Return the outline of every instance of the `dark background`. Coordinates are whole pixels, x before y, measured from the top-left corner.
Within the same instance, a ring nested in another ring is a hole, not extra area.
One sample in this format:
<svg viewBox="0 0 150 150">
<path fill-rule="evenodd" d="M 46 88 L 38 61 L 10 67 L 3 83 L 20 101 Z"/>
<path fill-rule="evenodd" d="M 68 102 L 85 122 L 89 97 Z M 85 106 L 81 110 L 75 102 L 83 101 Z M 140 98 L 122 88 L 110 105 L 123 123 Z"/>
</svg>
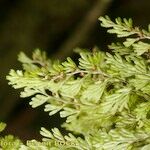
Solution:
<svg viewBox="0 0 150 150">
<path fill-rule="evenodd" d="M 46 51 L 49 57 L 62 60 L 68 56 L 74 57 L 72 50 L 76 47 L 88 48 L 90 50 L 95 46 L 97 46 L 104 51 L 108 49 L 106 45 L 116 40 L 115 36 L 106 34 L 106 29 L 101 28 L 99 24 L 98 17 L 106 14 L 113 18 L 120 16 L 120 17 L 133 18 L 135 25 L 146 28 L 150 21 L 150 0 L 0 0 L 0 119 L 8 124 L 7 128 L 5 132 L 13 134 L 24 140 L 33 138 L 40 139 L 39 132 L 41 126 L 47 127 L 49 129 L 55 126 L 60 128 L 60 122 L 62 122 L 58 114 L 52 117 L 48 117 L 48 113 L 44 113 L 43 106 L 36 109 L 31 108 L 28 103 L 30 99 L 19 99 L 19 90 L 15 90 L 9 86 L 5 78 L 11 68 L 17 69 L 21 69 L 19 64 L 17 61 L 17 56 L 20 51 L 23 51 L 30 56 L 35 48 L 39 48 Z"/>
</svg>

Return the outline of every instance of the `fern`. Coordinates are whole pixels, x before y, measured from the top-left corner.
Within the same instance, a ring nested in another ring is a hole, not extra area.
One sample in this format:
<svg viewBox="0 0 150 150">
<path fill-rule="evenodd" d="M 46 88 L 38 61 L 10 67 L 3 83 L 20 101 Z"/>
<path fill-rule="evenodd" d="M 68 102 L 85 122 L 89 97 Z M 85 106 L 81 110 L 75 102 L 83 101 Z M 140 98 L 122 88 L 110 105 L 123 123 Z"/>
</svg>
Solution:
<svg viewBox="0 0 150 150">
<path fill-rule="evenodd" d="M 33 149 L 44 150 L 57 150 L 61 149 L 68 150 L 140 150 L 138 149 L 146 150 L 150 149 L 150 123 L 149 119 L 150 105 L 149 101 L 150 97 L 150 56 L 149 52 L 150 48 L 150 44 L 147 42 L 150 38 L 150 27 L 147 31 L 134 26 L 132 20 L 123 19 L 117 18 L 114 23 L 108 16 L 99 18 L 103 27 L 108 28 L 108 32 L 117 34 L 118 38 L 125 38 L 122 43 L 111 44 L 108 48 L 114 52 L 110 54 L 102 52 L 96 49 L 92 52 L 87 51 L 80 49 L 76 49 L 80 56 L 77 64 L 69 57 L 63 62 L 49 60 L 44 52 L 35 49 L 31 59 L 22 52 L 19 55 L 18 59 L 22 64 L 23 70 L 15 70 L 12 69 L 7 77 L 10 85 L 11 85 L 16 89 L 22 88 L 21 97 L 32 97 L 29 103 L 33 108 L 37 107 L 41 105 L 45 105 L 44 111 L 49 112 L 50 116 L 59 112 L 61 117 L 67 120 L 61 125 L 69 132 L 73 132 L 65 136 L 55 127 L 51 132 L 42 127 L 40 132 L 43 137 L 42 142 L 37 141 L 34 139 L 23 144 L 20 140 L 17 139 L 18 145 L 12 149 L 27 150 Z M 16 142 L 16 139 L 11 137 L 3 137 L 0 141 L 11 141 Z M 4 124 L 0 124 L 0 130 L 4 129 Z M 2 147 L 5 149 L 11 149 L 10 147 Z"/>
</svg>

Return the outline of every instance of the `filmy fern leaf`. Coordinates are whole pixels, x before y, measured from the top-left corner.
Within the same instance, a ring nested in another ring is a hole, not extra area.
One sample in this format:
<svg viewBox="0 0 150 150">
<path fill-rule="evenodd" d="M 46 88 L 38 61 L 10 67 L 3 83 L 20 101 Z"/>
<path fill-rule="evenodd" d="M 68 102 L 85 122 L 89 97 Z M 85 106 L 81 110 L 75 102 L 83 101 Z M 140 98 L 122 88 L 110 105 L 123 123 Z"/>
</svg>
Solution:
<svg viewBox="0 0 150 150">
<path fill-rule="evenodd" d="M 53 128 L 51 132 L 42 127 L 40 132 L 43 137 L 42 141 L 40 142 L 33 139 L 24 144 L 14 137 L 8 136 L 0 138 L 1 147 L 5 149 L 12 149 L 13 146 L 9 147 L 8 145 L 4 146 L 1 142 L 9 141 L 12 143 L 16 142 L 17 144 L 13 149 L 24 150 L 33 150 L 37 149 L 42 150 L 61 150 L 150 150 L 150 63 L 150 44 L 146 41 L 150 40 L 150 25 L 147 31 L 134 26 L 132 19 L 118 18 L 113 21 L 107 16 L 99 18 L 103 27 L 108 28 L 107 32 L 116 34 L 118 38 L 123 38 L 123 42 L 109 45 L 109 49 L 113 51 L 112 53 L 98 51 L 97 48 L 91 52 L 87 50 L 80 49 L 76 49 L 80 56 L 77 63 L 69 57 L 64 62 L 52 61 L 47 58 L 46 53 L 39 50 L 35 50 L 30 58 L 22 52 L 19 55 L 18 59 L 23 65 L 23 70 L 11 70 L 7 78 L 10 84 L 16 89 L 22 88 L 20 96 L 23 97 L 31 97 L 30 105 L 34 108 L 41 105 L 45 105 L 44 111 L 49 112 L 49 116 L 59 113 L 61 118 L 67 118 L 61 126 L 71 133 L 63 135 L 58 128 Z M 5 125 L 0 123 L 0 132 L 4 129 Z"/>
</svg>

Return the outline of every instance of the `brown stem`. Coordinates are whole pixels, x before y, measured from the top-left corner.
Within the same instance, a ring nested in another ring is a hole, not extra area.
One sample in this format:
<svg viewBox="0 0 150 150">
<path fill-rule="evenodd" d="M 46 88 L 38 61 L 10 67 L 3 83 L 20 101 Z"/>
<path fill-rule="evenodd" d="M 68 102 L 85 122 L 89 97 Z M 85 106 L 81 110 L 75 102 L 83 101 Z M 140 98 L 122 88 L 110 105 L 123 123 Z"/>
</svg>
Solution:
<svg viewBox="0 0 150 150">
<path fill-rule="evenodd" d="M 60 48 L 57 53 L 55 53 L 53 57 L 62 59 L 72 54 L 73 50 L 73 48 L 80 46 L 85 40 L 86 38 L 89 34 L 93 28 L 97 21 L 99 16 L 103 15 L 106 10 L 109 6 L 112 0 L 97 0 L 94 5 L 91 9 L 87 14 L 84 19 L 80 22 L 72 34 L 71 37 L 68 38 Z"/>
</svg>

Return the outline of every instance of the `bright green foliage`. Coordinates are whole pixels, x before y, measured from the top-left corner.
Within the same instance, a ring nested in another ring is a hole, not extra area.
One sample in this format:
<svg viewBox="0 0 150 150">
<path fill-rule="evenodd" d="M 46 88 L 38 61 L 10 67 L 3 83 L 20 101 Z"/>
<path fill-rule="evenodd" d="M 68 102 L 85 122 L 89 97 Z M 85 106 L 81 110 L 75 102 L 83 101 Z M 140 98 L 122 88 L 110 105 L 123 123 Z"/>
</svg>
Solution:
<svg viewBox="0 0 150 150">
<path fill-rule="evenodd" d="M 19 149 L 22 143 L 20 140 L 15 137 L 11 135 L 6 135 L 8 136 L 0 137 L 0 150 L 14 150 Z M 1 122 L 0 125 L 0 132 L 1 132 L 5 129 L 6 125 L 5 123 Z"/>
<path fill-rule="evenodd" d="M 19 60 L 23 66 L 23 70 L 11 70 L 7 78 L 10 84 L 16 89 L 21 88 L 22 90 L 20 97 L 31 97 L 30 105 L 34 108 L 41 105 L 45 105 L 44 111 L 49 112 L 50 116 L 59 112 L 61 117 L 67 119 L 62 125 L 66 130 L 72 132 L 65 136 L 61 134 L 59 130 L 55 127 L 51 132 L 42 127 L 40 133 L 44 137 L 41 143 L 35 140 L 29 141 L 25 144 L 20 143 L 19 150 L 61 150 L 59 149 L 66 150 L 150 150 L 150 66 L 150 45 L 147 40 L 150 40 L 150 28 L 147 30 L 142 30 L 137 27 L 134 27 L 131 18 L 130 20 L 117 18 L 114 23 L 108 16 L 104 17 L 100 17 L 101 25 L 107 28 L 109 33 L 115 33 L 120 38 L 125 38 L 123 43 L 114 43 L 109 46 L 113 53 L 105 53 L 96 49 L 93 50 L 93 52 L 78 50 L 80 55 L 78 65 L 69 57 L 65 62 L 51 61 L 47 58 L 45 53 L 35 49 L 31 59 L 22 52 L 19 55 Z"/>
<path fill-rule="evenodd" d="M 1 132 L 5 129 L 6 125 L 5 123 L 1 122 L 0 125 L 0 132 Z"/>
</svg>

